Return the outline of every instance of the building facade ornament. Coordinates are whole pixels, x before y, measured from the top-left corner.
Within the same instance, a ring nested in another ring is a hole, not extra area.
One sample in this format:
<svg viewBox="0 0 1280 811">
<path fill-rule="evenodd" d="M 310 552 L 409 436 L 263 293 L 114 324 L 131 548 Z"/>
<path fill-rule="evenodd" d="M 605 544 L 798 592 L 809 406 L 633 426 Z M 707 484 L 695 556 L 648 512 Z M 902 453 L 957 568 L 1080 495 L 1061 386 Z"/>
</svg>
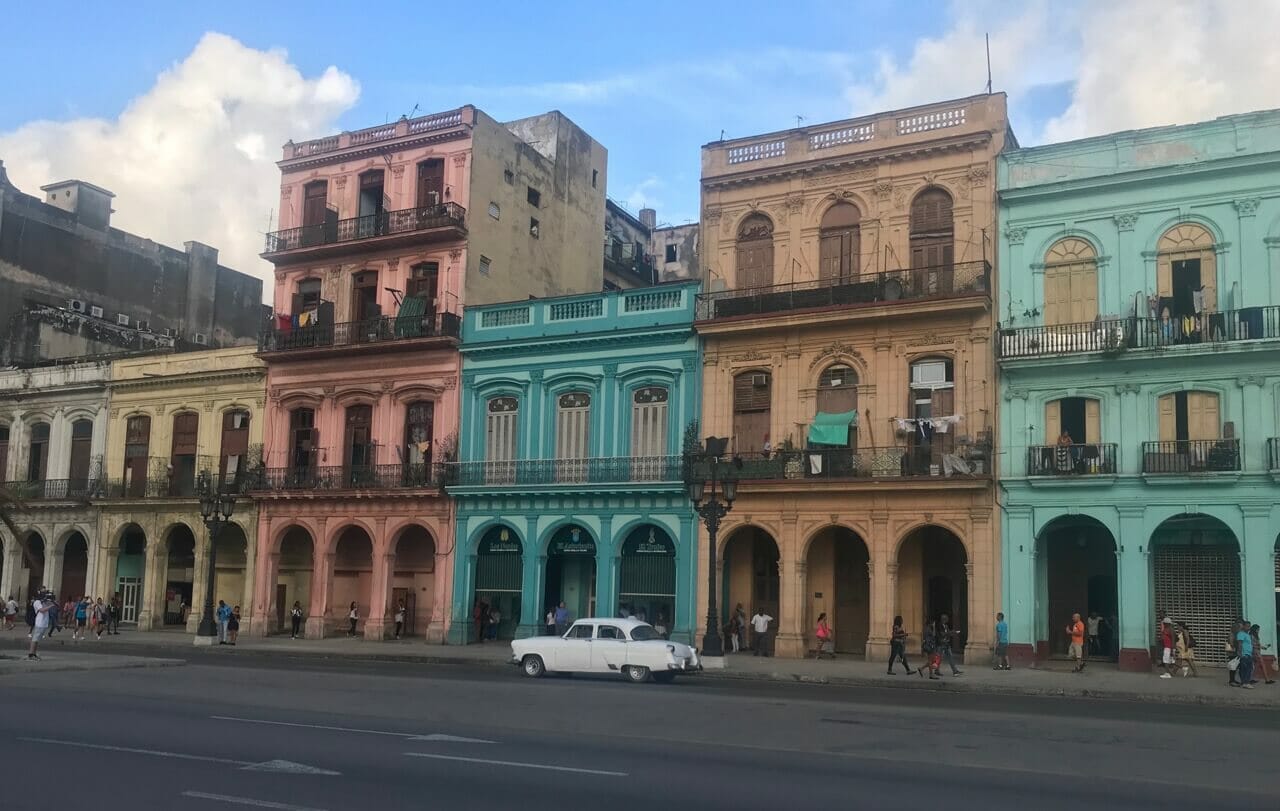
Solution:
<svg viewBox="0 0 1280 811">
<path fill-rule="evenodd" d="M 1255 216 L 1260 204 L 1260 198 L 1245 198 L 1234 200 L 1233 205 L 1241 217 L 1248 217 Z"/>
<path fill-rule="evenodd" d="M 1010 244 L 1022 244 L 1025 240 L 1027 232 L 1027 227 L 1007 227 L 1005 230 L 1005 236 Z"/>
<path fill-rule="evenodd" d="M 1136 212 L 1124 212 L 1114 215 L 1113 218 L 1119 231 L 1133 231 L 1139 216 Z"/>
<path fill-rule="evenodd" d="M 865 360 L 859 351 L 854 347 L 848 344 L 836 342 L 829 345 L 817 353 L 809 365 L 810 370 L 814 369 L 818 364 L 829 358 L 842 356 L 854 358 L 861 362 L 865 362 Z"/>
</svg>

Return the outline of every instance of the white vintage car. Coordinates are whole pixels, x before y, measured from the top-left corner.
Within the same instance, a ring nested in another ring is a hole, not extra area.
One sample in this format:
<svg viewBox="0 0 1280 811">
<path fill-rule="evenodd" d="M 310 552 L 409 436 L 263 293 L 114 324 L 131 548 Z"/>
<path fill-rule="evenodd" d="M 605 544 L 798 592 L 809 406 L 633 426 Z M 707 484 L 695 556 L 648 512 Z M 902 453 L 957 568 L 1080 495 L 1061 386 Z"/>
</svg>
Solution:
<svg viewBox="0 0 1280 811">
<path fill-rule="evenodd" d="M 520 667 L 525 676 L 537 678 L 547 673 L 620 673 L 631 682 L 642 682 L 652 677 L 655 682 L 666 683 L 673 681 L 677 673 L 688 673 L 700 670 L 701 666 L 697 653 L 685 644 L 664 640 L 651 625 L 634 619 L 586 618 L 575 621 L 563 637 L 541 636 L 512 641 L 512 663 Z"/>
</svg>

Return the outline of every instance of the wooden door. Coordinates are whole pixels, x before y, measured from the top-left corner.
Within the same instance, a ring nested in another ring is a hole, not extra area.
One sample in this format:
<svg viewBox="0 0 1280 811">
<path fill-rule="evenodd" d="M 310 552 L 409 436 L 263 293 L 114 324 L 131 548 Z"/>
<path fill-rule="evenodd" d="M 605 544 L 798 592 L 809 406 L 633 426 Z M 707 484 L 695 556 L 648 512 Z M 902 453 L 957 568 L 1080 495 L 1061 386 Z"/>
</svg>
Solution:
<svg viewBox="0 0 1280 811">
<path fill-rule="evenodd" d="M 773 285 L 773 267 L 774 255 L 772 241 L 753 241 L 739 244 L 737 248 L 737 272 L 739 288 L 769 287 Z"/>
<path fill-rule="evenodd" d="M 1045 404 L 1045 444 L 1051 446 L 1056 444 L 1061 432 L 1061 400 L 1055 400 Z"/>
<path fill-rule="evenodd" d="M 319 226 L 325 223 L 327 204 L 327 181 L 316 181 L 306 185 L 304 193 L 303 226 Z"/>
<path fill-rule="evenodd" d="M 373 464 L 371 438 L 372 407 L 367 404 L 347 407 L 346 432 L 346 465 L 353 470 L 366 468 Z"/>
<path fill-rule="evenodd" d="M 1187 393 L 1187 436 L 1189 440 L 1213 440 L 1221 438 L 1221 428 L 1219 398 L 1216 393 L 1192 391 Z"/>
<path fill-rule="evenodd" d="M 444 202 L 443 194 L 444 190 L 444 159 L 429 159 L 418 164 L 416 207 L 420 209 L 436 206 Z"/>
<path fill-rule="evenodd" d="M 129 496 L 138 497 L 146 492 L 149 450 L 150 417 L 145 415 L 137 415 L 128 418 L 126 425 L 126 437 L 125 458 L 123 475 L 126 492 Z"/>
<path fill-rule="evenodd" d="M 199 418 L 193 411 L 174 415 L 171 458 L 170 462 L 173 472 L 171 483 L 171 495 L 191 495 L 194 491 L 197 455 Z"/>
<path fill-rule="evenodd" d="M 1158 401 L 1158 439 L 1162 442 L 1171 442 L 1177 440 L 1176 394 L 1170 393 L 1160 397 Z"/>
<path fill-rule="evenodd" d="M 771 375 L 763 372 L 745 372 L 734 378 L 734 416 L 733 431 L 734 451 L 745 453 L 750 453 L 762 451 L 765 443 L 769 438 L 771 415 Z"/>
<path fill-rule="evenodd" d="M 1097 444 L 1101 442 L 1100 418 L 1100 401 L 1093 399 L 1085 399 L 1085 442 L 1088 444 Z"/>
<path fill-rule="evenodd" d="M 242 474 L 248 449 L 250 416 L 249 412 L 236 410 L 225 413 L 223 419 L 219 468 L 219 480 L 222 484 L 230 486 L 237 482 Z"/>
<path fill-rule="evenodd" d="M 90 472 L 91 449 L 93 428 L 93 423 L 89 420 L 76 420 L 72 426 L 72 434 L 69 473 L 69 478 L 75 488 L 83 488 L 88 480 Z"/>
</svg>

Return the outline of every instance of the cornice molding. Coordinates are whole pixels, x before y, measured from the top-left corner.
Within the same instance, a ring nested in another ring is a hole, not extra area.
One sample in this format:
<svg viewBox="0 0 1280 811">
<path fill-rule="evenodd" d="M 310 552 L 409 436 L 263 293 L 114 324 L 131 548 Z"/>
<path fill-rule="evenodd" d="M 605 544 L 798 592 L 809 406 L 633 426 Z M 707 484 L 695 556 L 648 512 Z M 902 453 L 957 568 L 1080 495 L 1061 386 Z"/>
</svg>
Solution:
<svg viewBox="0 0 1280 811">
<path fill-rule="evenodd" d="M 266 367 L 258 369 L 241 369 L 204 372 L 187 375 L 166 375 L 162 377 L 117 381 L 113 381 L 107 384 L 107 388 L 112 391 L 147 389 L 174 388 L 199 384 L 215 384 L 239 381 L 266 380 Z"/>
</svg>

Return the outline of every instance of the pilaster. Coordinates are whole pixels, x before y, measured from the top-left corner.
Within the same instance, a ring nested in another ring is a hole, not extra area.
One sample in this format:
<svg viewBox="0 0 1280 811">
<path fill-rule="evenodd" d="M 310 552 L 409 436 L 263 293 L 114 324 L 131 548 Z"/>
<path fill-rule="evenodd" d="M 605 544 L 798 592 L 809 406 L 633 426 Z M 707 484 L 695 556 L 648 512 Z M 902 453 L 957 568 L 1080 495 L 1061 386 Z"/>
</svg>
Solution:
<svg viewBox="0 0 1280 811">
<path fill-rule="evenodd" d="M 1119 665 L 1121 670 L 1138 671 L 1149 671 L 1151 666 L 1151 628 L 1153 620 L 1149 615 L 1148 603 L 1151 592 L 1150 577 L 1150 551 L 1145 523 L 1146 508 L 1142 506 L 1119 506 L 1117 510 L 1120 521 L 1120 543 L 1117 553 L 1117 570 L 1119 606 L 1120 641 Z"/>
</svg>

